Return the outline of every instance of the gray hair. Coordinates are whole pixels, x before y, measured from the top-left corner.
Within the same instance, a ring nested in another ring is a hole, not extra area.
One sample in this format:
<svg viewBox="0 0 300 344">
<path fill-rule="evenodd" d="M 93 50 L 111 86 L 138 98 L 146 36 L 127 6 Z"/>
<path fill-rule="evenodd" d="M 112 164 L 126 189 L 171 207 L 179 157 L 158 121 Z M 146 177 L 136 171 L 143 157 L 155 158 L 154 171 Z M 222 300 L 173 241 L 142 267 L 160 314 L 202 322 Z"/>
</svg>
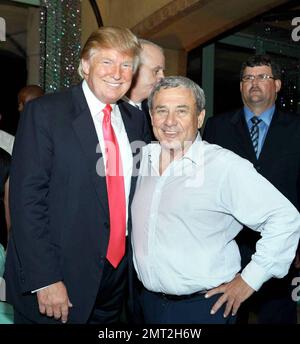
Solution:
<svg viewBox="0 0 300 344">
<path fill-rule="evenodd" d="M 196 103 L 197 112 L 201 112 L 205 107 L 205 97 L 203 89 L 198 85 L 187 77 L 179 76 L 168 76 L 161 80 L 153 89 L 148 98 L 148 105 L 150 110 L 154 109 L 153 108 L 153 99 L 155 95 L 155 94 L 159 92 L 161 88 L 166 89 L 175 88 L 179 87 L 189 89 L 191 90 L 194 96 Z"/>
</svg>

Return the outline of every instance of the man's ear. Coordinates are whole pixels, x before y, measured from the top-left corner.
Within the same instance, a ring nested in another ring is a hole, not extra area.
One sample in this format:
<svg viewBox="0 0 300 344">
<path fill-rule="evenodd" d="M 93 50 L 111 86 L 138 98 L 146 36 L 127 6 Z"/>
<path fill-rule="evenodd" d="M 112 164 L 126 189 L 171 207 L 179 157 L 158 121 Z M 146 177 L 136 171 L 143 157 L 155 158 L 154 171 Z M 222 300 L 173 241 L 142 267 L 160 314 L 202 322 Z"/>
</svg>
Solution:
<svg viewBox="0 0 300 344">
<path fill-rule="evenodd" d="M 202 126 L 204 121 L 205 115 L 205 109 L 204 109 L 199 113 L 198 118 L 198 128 L 199 130 Z"/>
<path fill-rule="evenodd" d="M 85 75 L 88 75 L 89 73 L 90 65 L 90 61 L 86 59 L 83 59 L 82 57 L 81 61 L 82 69 Z"/>
<path fill-rule="evenodd" d="M 280 91 L 281 87 L 281 80 L 277 79 L 275 81 L 276 93 L 278 93 Z"/>
</svg>

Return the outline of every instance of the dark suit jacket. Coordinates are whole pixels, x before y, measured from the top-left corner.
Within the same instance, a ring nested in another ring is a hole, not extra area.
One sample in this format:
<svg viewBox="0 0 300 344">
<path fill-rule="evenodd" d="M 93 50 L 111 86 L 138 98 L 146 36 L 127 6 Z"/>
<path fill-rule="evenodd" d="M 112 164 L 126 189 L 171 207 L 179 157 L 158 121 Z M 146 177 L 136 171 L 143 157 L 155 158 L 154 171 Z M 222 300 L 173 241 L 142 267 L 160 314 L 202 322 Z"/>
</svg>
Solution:
<svg viewBox="0 0 300 344">
<path fill-rule="evenodd" d="M 280 112 L 276 109 L 266 136 L 264 144 L 260 155 L 258 159 L 256 158 L 249 132 L 244 116 L 243 109 L 233 112 L 231 112 L 212 117 L 207 120 L 203 136 L 206 141 L 217 144 L 232 151 L 251 162 L 259 173 L 267 179 L 293 203 L 299 210 L 300 206 L 300 117 L 294 114 Z M 252 254 L 255 250 L 255 243 L 260 237 L 259 233 L 246 229 L 241 232 L 238 237 L 238 243 L 244 244 L 244 252 L 241 252 L 242 258 L 242 266 L 246 265 L 250 259 Z"/>
<path fill-rule="evenodd" d="M 208 119 L 204 130 L 203 139 L 211 143 L 217 144 L 232 151 L 251 162 L 259 173 L 267 179 L 277 188 L 300 210 L 300 194 L 299 190 L 300 178 L 300 116 L 293 114 L 280 112 L 276 109 L 268 131 L 265 140 L 261 153 L 258 160 L 255 154 L 246 122 L 244 118 L 243 109 L 235 112 L 222 114 Z"/>
<path fill-rule="evenodd" d="M 109 238 L 109 212 L 105 177 L 100 177 L 96 172 L 96 167 L 104 168 L 100 154 L 96 152 L 98 141 L 92 118 L 80 84 L 63 92 L 42 97 L 29 103 L 21 117 L 14 148 L 11 172 L 10 195 L 12 230 L 8 250 L 5 275 L 8 301 L 14 305 L 18 311 L 34 321 L 51 322 L 55 321 L 39 314 L 36 296 L 30 292 L 58 281 L 64 281 L 73 306 L 70 310 L 69 321 L 76 323 L 86 322 L 94 304 L 101 279 Z M 119 106 L 130 143 L 139 140 L 150 142 L 148 126 L 144 118 L 136 115 L 126 102 L 120 102 Z M 133 176 L 130 197 L 131 203 L 136 180 Z"/>
<path fill-rule="evenodd" d="M 157 140 L 154 135 L 153 131 L 153 127 L 152 126 L 150 113 L 148 105 L 148 103 L 147 99 L 146 99 L 142 101 L 141 105 L 141 109 L 142 110 L 138 109 L 140 116 L 144 116 L 148 124 L 149 129 L 151 134 L 151 141 L 157 141 Z M 128 103 L 130 106 L 130 107 L 134 108 L 136 107 Z"/>
</svg>

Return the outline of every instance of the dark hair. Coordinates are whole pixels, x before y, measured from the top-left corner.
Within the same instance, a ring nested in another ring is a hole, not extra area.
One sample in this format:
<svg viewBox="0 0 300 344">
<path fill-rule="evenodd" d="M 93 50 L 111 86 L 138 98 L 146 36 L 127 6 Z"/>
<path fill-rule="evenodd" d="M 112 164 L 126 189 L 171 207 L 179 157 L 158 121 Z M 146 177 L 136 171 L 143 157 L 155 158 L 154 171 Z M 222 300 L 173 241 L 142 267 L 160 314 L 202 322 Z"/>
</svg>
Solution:
<svg viewBox="0 0 300 344">
<path fill-rule="evenodd" d="M 281 79 L 281 70 L 280 66 L 271 59 L 270 56 L 266 55 L 252 55 L 243 63 L 241 68 L 240 75 L 240 79 L 241 81 L 244 74 L 244 71 L 246 67 L 269 66 L 271 68 L 273 76 L 276 79 Z"/>
</svg>

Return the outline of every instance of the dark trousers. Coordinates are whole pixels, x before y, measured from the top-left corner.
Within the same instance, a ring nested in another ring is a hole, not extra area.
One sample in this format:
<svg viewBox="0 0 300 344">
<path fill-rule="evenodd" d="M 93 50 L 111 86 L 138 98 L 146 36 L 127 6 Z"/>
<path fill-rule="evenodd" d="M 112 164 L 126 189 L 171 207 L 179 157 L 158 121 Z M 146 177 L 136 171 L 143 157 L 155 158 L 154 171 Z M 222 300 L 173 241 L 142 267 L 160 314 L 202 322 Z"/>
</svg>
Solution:
<svg viewBox="0 0 300 344">
<path fill-rule="evenodd" d="M 124 307 L 124 303 L 126 298 L 128 294 L 128 268 L 127 255 L 125 255 L 120 263 L 116 269 L 106 260 L 105 263 L 101 282 L 94 307 L 90 317 L 88 321 L 89 324 L 105 324 L 116 323 L 120 322 L 120 318 Z"/>
<path fill-rule="evenodd" d="M 95 304 L 88 322 L 90 324 L 103 324 L 116 323 L 120 322 L 120 318 L 124 303 L 124 300 L 127 295 L 127 285 L 128 271 L 127 256 L 126 254 L 116 269 L 107 261 L 105 261 L 103 273 Z M 33 324 L 36 323 L 27 318 L 16 310 L 14 310 L 14 324 Z M 53 320 L 53 323 L 61 323 L 56 321 Z"/>
<path fill-rule="evenodd" d="M 14 310 L 14 324 L 34 324 L 36 323 L 27 318 L 22 314 L 15 309 Z"/>
<path fill-rule="evenodd" d="M 273 278 L 263 284 L 262 287 L 241 305 L 237 317 L 237 324 L 249 324 L 249 317 L 251 313 L 254 315 L 254 323 L 261 324 L 297 324 L 297 302 L 292 300 L 292 290 L 296 287 L 291 284 L 294 277 L 298 276 L 298 271 L 291 266 L 288 275 L 280 279 Z M 248 264 L 255 249 L 256 241 L 260 238 L 260 234 L 249 229 L 245 228 L 238 235 L 236 239 L 241 255 L 241 263 L 242 269 Z"/>
<path fill-rule="evenodd" d="M 216 314 L 212 315 L 210 314 L 210 310 L 221 294 L 213 296 L 207 299 L 201 294 L 186 299 L 178 300 L 172 300 L 168 299 L 161 294 L 148 291 L 144 288 L 141 294 L 141 303 L 144 315 L 145 321 L 148 324 L 230 324 L 235 323 L 235 316 L 229 316 L 226 318 L 222 317 L 225 310 L 225 306 L 222 306 L 220 310 Z"/>
</svg>

